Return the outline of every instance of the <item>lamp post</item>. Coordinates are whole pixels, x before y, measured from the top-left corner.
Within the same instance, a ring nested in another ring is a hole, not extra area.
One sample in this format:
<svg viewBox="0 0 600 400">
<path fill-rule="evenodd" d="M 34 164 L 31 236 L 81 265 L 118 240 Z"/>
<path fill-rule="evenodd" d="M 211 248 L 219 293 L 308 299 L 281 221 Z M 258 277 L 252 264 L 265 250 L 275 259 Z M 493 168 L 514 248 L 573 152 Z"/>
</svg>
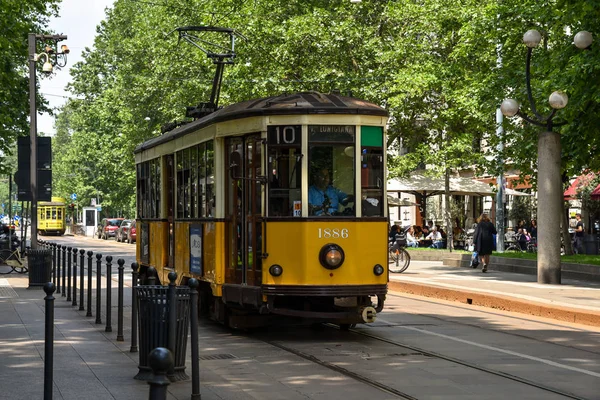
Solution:
<svg viewBox="0 0 600 400">
<path fill-rule="evenodd" d="M 517 115 L 529 123 L 546 128 L 538 136 L 538 206 L 537 210 L 538 232 L 537 281 L 542 284 L 561 284 L 560 235 L 560 228 L 562 208 L 562 188 L 560 163 L 561 149 L 560 135 L 551 130 L 555 127 L 566 123 L 554 123 L 553 119 L 557 111 L 565 107 L 568 102 L 568 97 L 564 92 L 558 91 L 553 92 L 549 98 L 549 103 L 553 110 L 546 116 L 540 115 L 537 111 L 531 90 L 530 77 L 530 66 L 532 50 L 541 42 L 541 34 L 535 30 L 528 30 L 523 37 L 523 41 L 527 47 L 526 72 L 526 80 L 528 99 L 534 117 L 530 117 L 520 110 L 519 103 L 513 99 L 506 99 L 502 102 L 501 109 L 503 115 L 510 117 Z M 576 35 L 574 40 L 577 47 L 583 49 L 588 48 L 592 41 L 592 35 L 588 32 L 581 32 Z"/>
<path fill-rule="evenodd" d="M 29 66 L 29 91 L 30 113 L 30 180 L 31 202 L 31 249 L 37 249 L 37 184 L 37 119 L 36 96 L 36 62 L 41 58 L 45 58 L 42 71 L 47 74 L 52 73 L 53 69 L 52 59 L 60 67 L 66 66 L 66 56 L 69 52 L 68 46 L 62 45 L 60 51 L 58 51 L 58 42 L 67 39 L 67 35 L 45 35 L 29 33 L 28 38 Z M 36 53 L 36 47 L 38 40 L 52 44 L 46 45 L 43 52 L 39 54 Z"/>
</svg>

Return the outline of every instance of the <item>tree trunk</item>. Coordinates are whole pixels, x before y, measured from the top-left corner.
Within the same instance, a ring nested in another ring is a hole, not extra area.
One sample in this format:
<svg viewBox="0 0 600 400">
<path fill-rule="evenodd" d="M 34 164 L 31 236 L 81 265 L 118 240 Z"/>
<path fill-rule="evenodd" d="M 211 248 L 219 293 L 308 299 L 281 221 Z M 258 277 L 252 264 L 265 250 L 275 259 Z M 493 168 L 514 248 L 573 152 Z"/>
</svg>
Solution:
<svg viewBox="0 0 600 400">
<path fill-rule="evenodd" d="M 452 253 L 453 247 L 453 230 L 451 218 L 450 201 L 450 189 L 449 178 L 450 170 L 446 167 L 445 174 L 445 186 L 444 195 L 445 203 L 444 212 L 444 216 L 446 228 L 446 233 L 447 249 Z"/>
</svg>

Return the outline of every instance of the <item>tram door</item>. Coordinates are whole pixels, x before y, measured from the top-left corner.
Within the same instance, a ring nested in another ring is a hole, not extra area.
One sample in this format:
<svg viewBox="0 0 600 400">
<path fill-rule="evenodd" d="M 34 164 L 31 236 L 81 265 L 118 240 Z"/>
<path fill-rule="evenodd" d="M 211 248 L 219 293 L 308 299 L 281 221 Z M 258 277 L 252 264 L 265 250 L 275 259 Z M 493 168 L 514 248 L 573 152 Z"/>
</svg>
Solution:
<svg viewBox="0 0 600 400">
<path fill-rule="evenodd" d="M 231 171 L 227 175 L 227 215 L 231 220 L 229 227 L 229 257 L 227 279 L 229 283 L 247 284 L 253 286 L 262 284 L 262 210 L 263 206 L 262 195 L 262 185 L 256 178 L 263 176 L 261 163 L 262 159 L 262 142 L 259 135 L 252 135 L 240 138 L 232 138 L 228 140 L 228 166 L 232 163 L 231 156 L 235 151 L 240 159 L 239 176 L 233 177 Z"/>
</svg>

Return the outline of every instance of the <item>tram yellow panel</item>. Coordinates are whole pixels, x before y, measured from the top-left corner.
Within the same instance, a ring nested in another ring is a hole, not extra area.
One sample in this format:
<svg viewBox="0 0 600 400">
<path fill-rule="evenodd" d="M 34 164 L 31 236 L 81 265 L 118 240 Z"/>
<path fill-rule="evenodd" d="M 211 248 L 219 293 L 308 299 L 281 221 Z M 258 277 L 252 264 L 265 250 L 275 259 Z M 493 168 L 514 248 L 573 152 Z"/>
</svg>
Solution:
<svg viewBox="0 0 600 400">
<path fill-rule="evenodd" d="M 386 284 L 388 279 L 387 268 L 388 263 L 387 246 L 387 223 L 383 221 L 365 222 L 342 221 L 338 222 L 330 221 L 300 222 L 295 221 L 285 222 L 267 222 L 267 249 L 268 255 L 263 265 L 263 284 L 286 285 L 347 285 L 370 284 Z M 331 270 L 323 267 L 319 260 L 319 252 L 323 246 L 331 243 L 339 245 L 344 251 L 345 259 L 341 267 Z M 283 274 L 279 277 L 273 277 L 268 272 L 268 268 L 275 263 L 283 267 Z M 376 263 L 382 265 L 387 271 L 378 277 L 372 272 Z"/>
<path fill-rule="evenodd" d="M 153 222 L 149 223 L 149 240 L 150 244 L 149 263 L 157 269 L 162 268 L 168 265 L 168 222 Z M 161 276 L 161 282 L 164 282 Z M 139 242 L 139 239 L 135 240 Z"/>
</svg>

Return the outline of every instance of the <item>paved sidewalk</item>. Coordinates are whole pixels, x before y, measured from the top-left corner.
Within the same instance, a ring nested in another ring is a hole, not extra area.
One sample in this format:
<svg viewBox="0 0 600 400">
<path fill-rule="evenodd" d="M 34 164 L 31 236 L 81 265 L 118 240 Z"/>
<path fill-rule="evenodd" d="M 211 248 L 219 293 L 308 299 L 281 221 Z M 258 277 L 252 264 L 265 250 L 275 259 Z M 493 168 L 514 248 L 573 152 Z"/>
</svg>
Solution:
<svg viewBox="0 0 600 400">
<path fill-rule="evenodd" d="M 116 341 L 117 331 L 117 296 L 116 281 L 113 281 L 112 312 L 112 332 L 106 332 L 105 290 L 102 291 L 102 324 L 95 324 L 95 317 L 86 317 L 86 311 L 80 311 L 60 294 L 54 294 L 55 299 L 54 383 L 53 398 L 57 400 L 81 400 L 148 399 L 149 386 L 146 382 L 132 379 L 138 372 L 138 353 L 130 353 L 131 324 L 130 313 L 131 297 L 129 288 L 125 288 L 124 341 Z M 43 399 L 44 377 L 45 293 L 42 289 L 27 289 L 29 276 L 13 274 L 0 276 L 0 400 Z M 201 394 L 203 400 L 230 399 L 253 399 L 245 394 L 242 387 L 228 384 L 224 377 L 207 368 L 200 368 Z M 192 391 L 191 380 L 169 384 L 167 399 L 190 399 Z M 190 350 L 188 343 L 186 367 L 187 374 L 191 375 Z M 200 352 L 205 350 L 204 345 L 200 340 Z M 92 303 L 95 307 L 95 296 Z"/>
<path fill-rule="evenodd" d="M 569 322 L 596 326 L 600 326 L 600 282 L 593 282 L 563 279 L 561 285 L 549 285 L 537 284 L 537 276 L 506 272 L 494 271 L 492 264 L 487 273 L 482 273 L 480 268 L 476 269 L 447 266 L 438 261 L 411 261 L 409 268 L 401 274 L 390 273 L 389 291 L 396 291 L 431 297 L 529 314 Z"/>
<path fill-rule="evenodd" d="M 521 312 L 578 323 L 600 326 L 600 283 L 565 280 L 563 285 L 538 285 L 534 276 L 493 271 L 483 274 L 478 270 L 446 266 L 439 262 L 412 261 L 408 270 L 401 274 L 390 274 L 390 292 L 398 291 Z M 131 323 L 130 319 L 131 291 L 126 287 L 124 322 L 124 342 L 117 342 L 117 289 L 115 279 L 112 286 L 112 332 L 105 332 L 105 324 L 95 324 L 95 317 L 86 317 L 86 311 L 80 311 L 59 294 L 55 294 L 54 399 L 62 400 L 101 399 L 148 399 L 148 384 L 132 379 L 137 372 L 138 353 L 130 353 Z M 43 399 L 45 293 L 40 289 L 27 290 L 29 276 L 13 274 L 0 275 L 0 391 L 0 399 Z M 260 364 L 262 369 L 252 372 L 250 380 L 247 360 L 221 362 L 217 361 L 201 361 L 201 399 L 260 399 L 299 398 L 293 387 L 280 383 L 289 378 L 277 363 Z M 240 351 L 239 337 L 227 334 L 216 337 L 205 326 L 200 326 L 200 354 L 211 355 L 233 345 Z M 168 399 L 189 399 L 191 394 L 191 380 L 170 384 Z M 106 322 L 104 304 L 105 294 L 103 289 L 102 322 Z M 191 373 L 189 346 L 186 373 Z M 252 346 L 241 346 L 250 352 L 255 350 Z M 232 342 L 221 346 L 219 340 Z M 298 374 L 311 374 L 309 369 Z M 279 383 L 273 381 L 273 376 L 278 376 Z"/>
</svg>

